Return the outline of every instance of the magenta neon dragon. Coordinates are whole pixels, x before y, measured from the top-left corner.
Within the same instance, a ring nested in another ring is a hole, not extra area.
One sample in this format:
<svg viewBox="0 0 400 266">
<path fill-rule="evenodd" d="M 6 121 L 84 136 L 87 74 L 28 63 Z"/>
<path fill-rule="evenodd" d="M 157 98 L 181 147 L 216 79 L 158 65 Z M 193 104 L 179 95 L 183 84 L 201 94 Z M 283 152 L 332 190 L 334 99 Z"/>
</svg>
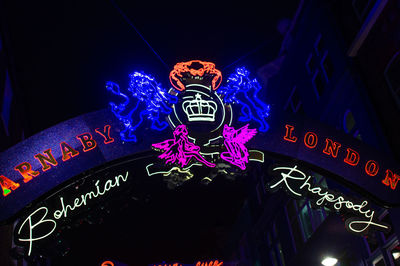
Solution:
<svg viewBox="0 0 400 266">
<path fill-rule="evenodd" d="M 228 151 L 226 152 L 222 152 L 220 156 L 224 160 L 229 162 L 234 165 L 238 166 L 240 169 L 245 170 L 246 166 L 246 163 L 248 163 L 249 154 L 247 148 L 243 145 L 256 135 L 257 131 L 256 129 L 248 129 L 249 124 L 248 124 L 237 130 L 232 127 L 227 126 L 229 125 L 224 125 L 223 134 L 224 139 L 225 137 L 224 144 Z"/>
<path fill-rule="evenodd" d="M 200 150 L 200 147 L 188 141 L 188 133 L 187 129 L 185 125 L 180 125 L 175 128 L 173 133 L 174 137 L 173 139 L 168 139 L 162 142 L 158 143 L 152 144 L 152 147 L 165 151 L 160 155 L 158 157 L 166 160 L 166 164 L 170 163 L 174 163 L 177 161 L 183 167 L 189 164 L 190 160 L 194 158 L 203 163 L 209 167 L 215 167 L 215 164 L 211 163 L 207 161 L 199 154 Z"/>
</svg>

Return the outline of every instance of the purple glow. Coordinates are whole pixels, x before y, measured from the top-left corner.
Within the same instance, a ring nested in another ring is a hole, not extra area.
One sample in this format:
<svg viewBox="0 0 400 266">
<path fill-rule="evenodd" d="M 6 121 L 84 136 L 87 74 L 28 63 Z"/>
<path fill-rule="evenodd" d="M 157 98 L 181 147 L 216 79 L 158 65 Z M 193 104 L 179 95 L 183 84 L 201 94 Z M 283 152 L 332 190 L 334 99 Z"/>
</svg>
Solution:
<svg viewBox="0 0 400 266">
<path fill-rule="evenodd" d="M 215 164 L 211 163 L 207 161 L 199 154 L 200 150 L 200 147 L 188 141 L 188 133 L 187 129 L 185 125 L 180 125 L 175 128 L 173 134 L 175 139 L 168 139 L 162 142 L 158 143 L 152 144 L 152 147 L 159 149 L 165 152 L 158 157 L 162 159 L 166 159 L 166 164 L 171 163 L 175 163 L 177 159 L 179 165 L 180 164 L 183 167 L 189 164 L 190 161 L 193 157 L 204 164 L 209 167 L 215 167 Z"/>
<path fill-rule="evenodd" d="M 228 151 L 226 152 L 222 152 L 220 156 L 224 160 L 229 162 L 234 165 L 238 166 L 240 169 L 245 170 L 246 168 L 246 164 L 248 161 L 249 154 L 247 148 L 243 145 L 248 141 L 257 134 L 257 130 L 248 128 L 249 124 L 248 124 L 237 130 L 232 127 L 227 126 L 229 125 L 224 125 L 223 134 L 224 139 L 225 137 L 224 144 Z"/>
</svg>

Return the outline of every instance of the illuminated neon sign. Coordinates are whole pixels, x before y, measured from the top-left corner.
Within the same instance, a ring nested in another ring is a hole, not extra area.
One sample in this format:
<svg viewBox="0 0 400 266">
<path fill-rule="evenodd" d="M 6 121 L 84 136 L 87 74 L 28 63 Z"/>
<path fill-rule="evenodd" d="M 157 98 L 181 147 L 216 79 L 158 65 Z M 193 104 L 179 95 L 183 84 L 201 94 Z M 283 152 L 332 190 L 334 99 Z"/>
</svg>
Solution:
<svg viewBox="0 0 400 266">
<path fill-rule="evenodd" d="M 182 124 L 188 125 L 187 122 L 215 122 L 215 127 L 208 128 L 210 132 L 216 131 L 224 124 L 232 124 L 232 110 L 231 105 L 239 105 L 241 109 L 241 115 L 238 119 L 242 122 L 255 121 L 259 126 L 259 131 L 266 132 L 269 127 L 265 119 L 269 116 L 269 106 L 256 97 L 261 87 L 256 79 L 250 79 L 250 73 L 244 68 L 239 68 L 227 78 L 227 86 L 217 91 L 222 81 L 222 73 L 216 68 L 214 63 L 197 60 L 177 63 L 170 73 L 170 81 L 173 88 L 168 92 L 150 75 L 139 72 L 135 72 L 129 76 L 131 80 L 127 93 L 122 92 L 118 84 L 108 81 L 105 88 L 121 98 L 122 102 L 118 104 L 110 102 L 111 109 L 114 114 L 121 122 L 124 128 L 121 132 L 121 138 L 126 141 L 137 141 L 135 131 L 146 119 L 151 120 L 151 129 L 164 130 L 168 125 L 161 121 L 162 115 L 168 115 L 168 121 L 173 128 Z M 204 123 L 200 126 L 208 126 Z"/>
<path fill-rule="evenodd" d="M 42 174 L 58 166 L 60 161 L 57 161 L 53 155 L 53 150 L 50 148 L 33 156 L 41 165 Z M 23 183 L 28 183 L 34 178 L 38 178 L 41 172 L 33 169 L 31 163 L 25 161 L 15 166 L 14 170 L 18 172 L 23 178 Z M 87 132 L 82 134 L 77 135 L 76 138 L 81 144 L 84 153 L 88 152 L 96 148 L 98 144 L 91 134 Z M 62 163 L 76 157 L 81 153 L 70 145 L 64 141 L 59 144 L 60 152 L 62 155 Z M 20 183 L 15 182 L 3 175 L 0 175 L 0 185 L 4 196 L 8 196 L 13 191 L 20 187 Z M 95 132 L 104 139 L 104 144 L 109 144 L 114 142 L 114 138 L 110 136 L 111 125 L 106 125 L 102 128 L 96 128 Z"/>
<path fill-rule="evenodd" d="M 271 173 L 275 178 L 267 184 L 266 188 L 268 191 L 275 192 L 280 189 L 284 190 L 291 196 L 298 198 L 302 198 L 306 197 L 312 199 L 312 207 L 317 208 L 327 207 L 332 210 L 343 213 L 350 213 L 356 216 L 349 218 L 345 222 L 347 230 L 353 233 L 363 235 L 367 233 L 370 226 L 371 226 L 378 230 L 388 232 L 390 231 L 390 226 L 379 222 L 375 211 L 368 207 L 368 201 L 356 202 L 348 197 L 320 186 L 313 184 L 313 177 L 307 174 L 296 165 L 292 166 L 281 165 L 271 167 Z"/>
<path fill-rule="evenodd" d="M 313 150 L 315 149 L 321 140 L 318 139 L 318 136 L 315 132 L 309 131 L 305 133 L 303 138 L 298 138 L 295 133 L 295 126 L 287 124 L 285 126 L 285 134 L 283 138 L 286 142 L 291 143 L 302 142 L 308 149 Z M 330 138 L 325 138 L 322 143 L 323 147 L 322 153 L 329 158 L 338 159 L 338 155 L 342 144 Z M 360 162 L 360 154 L 354 149 L 346 146 L 345 153 L 342 159 L 343 162 L 352 167 L 357 166 Z M 395 190 L 399 180 L 400 180 L 400 176 L 396 173 L 389 169 L 386 168 L 384 177 L 381 182 L 383 184 L 393 190 Z M 366 174 L 371 177 L 377 176 L 380 170 L 379 163 L 374 160 L 369 160 L 365 162 L 363 169 Z"/>
<path fill-rule="evenodd" d="M 238 120 L 244 122 L 252 121 L 256 121 L 259 125 L 258 131 L 262 132 L 266 132 L 268 130 L 269 126 L 266 120 L 269 115 L 270 111 L 270 106 L 258 99 L 257 94 L 261 90 L 261 86 L 256 79 L 250 79 L 250 72 L 246 68 L 242 67 L 243 68 L 237 68 L 235 72 L 228 77 L 227 86 L 222 88 L 221 92 L 224 96 L 224 100 L 226 103 L 239 104 L 241 107 L 241 115 Z"/>
<path fill-rule="evenodd" d="M 2 189 L 0 220 L 12 219 L 29 204 L 40 197 L 52 194 L 54 190 L 84 172 L 108 163 L 145 152 L 151 159 L 140 165 L 140 170 L 147 179 L 161 175 L 171 189 L 189 180 L 207 184 L 217 176 L 232 177 L 245 174 L 252 162 L 264 163 L 264 151 L 270 156 L 290 157 L 310 166 L 322 169 L 333 178 L 349 187 L 357 190 L 384 207 L 391 207 L 399 204 L 398 182 L 400 178 L 398 164 L 393 158 L 375 150 L 334 129 L 304 117 L 283 116 L 270 117 L 270 107 L 256 97 L 262 87 L 245 68 L 237 68 L 223 84 L 222 74 L 213 63 L 195 60 L 176 64 L 169 77 L 172 86 L 168 91 L 150 75 L 140 72 L 130 74 L 130 83 L 127 90 L 121 90 L 118 84 L 107 81 L 106 88 L 116 99 L 110 103 L 110 109 L 83 115 L 55 126 L 12 147 L 0 156 L 0 185 Z M 31 246 L 52 235 L 53 226 L 58 226 L 61 219 L 78 211 L 90 201 L 84 192 L 71 201 L 62 196 L 56 203 L 65 207 L 53 210 L 41 204 L 22 219 L 20 225 L 19 244 Z M 368 222 L 363 224 L 354 222 L 348 224 L 354 231 L 380 227 L 374 212 L 363 202 L 359 203 L 347 197 L 323 190 L 304 179 L 300 185 L 302 189 L 292 186 L 293 179 L 287 182 L 294 192 L 310 197 L 327 195 L 323 201 L 334 209 L 350 211 Z M 93 190 L 92 199 L 104 192 L 106 188 L 100 181 L 98 191 Z M 43 226 L 49 229 L 39 234 L 38 228 Z M 286 184 L 283 180 L 280 185 Z"/>
<path fill-rule="evenodd" d="M 183 264 L 178 262 L 172 263 L 168 263 L 154 264 L 151 266 L 180 266 L 185 265 L 202 266 L 221 266 L 224 264 L 223 261 L 213 260 L 209 261 L 198 261 L 197 263 L 189 264 Z"/>
<path fill-rule="evenodd" d="M 157 162 L 147 165 L 146 169 L 149 176 L 157 174 L 169 175 L 174 174 L 179 185 L 193 177 L 192 166 L 199 166 L 203 165 L 212 168 L 220 168 L 222 164 L 227 165 L 226 162 L 241 170 L 245 170 L 249 161 L 263 161 L 264 156 L 261 151 L 248 151 L 244 144 L 256 135 L 257 129 L 250 128 L 250 124 L 257 125 L 260 131 L 266 132 L 269 127 L 265 120 L 269 114 L 269 106 L 257 98 L 257 93 L 261 88 L 256 79 L 250 80 L 248 71 L 243 68 L 239 68 L 227 79 L 228 87 L 220 87 L 222 80 L 222 75 L 213 63 L 196 60 L 178 63 L 170 73 L 170 80 L 173 87 L 168 93 L 174 97 L 172 101 L 164 103 L 171 106 L 172 111 L 168 114 L 167 119 L 173 131 L 173 138 L 157 143 L 152 144 L 152 148 L 162 152 L 158 158 L 163 160 L 165 167 L 157 166 Z M 235 118 L 234 105 L 238 105 L 241 116 Z M 248 122 L 237 130 L 232 125 L 244 121 Z M 211 181 L 212 171 L 211 173 L 203 178 Z"/>
<path fill-rule="evenodd" d="M 177 162 L 179 164 L 183 167 L 189 164 L 190 160 L 193 158 L 200 162 L 209 167 L 215 167 L 215 164 L 209 162 L 204 159 L 199 153 L 200 147 L 190 142 L 188 138 L 188 133 L 187 129 L 185 125 L 180 125 L 176 127 L 173 133 L 175 139 L 169 139 L 164 141 L 160 143 L 152 144 L 153 147 L 164 151 L 164 153 L 157 157 L 167 160 L 164 163 L 173 163 Z"/>
<path fill-rule="evenodd" d="M 215 68 L 215 64 L 210 62 L 206 62 L 198 60 L 192 60 L 190 61 L 177 63 L 174 68 L 170 73 L 170 80 L 173 87 L 179 91 L 182 91 L 186 89 L 186 85 L 183 81 L 186 75 L 197 77 L 211 78 L 211 86 L 212 90 L 216 90 L 220 86 L 222 79 L 222 75 L 220 71 Z"/>
<path fill-rule="evenodd" d="M 249 155 L 247 148 L 243 145 L 256 135 L 257 131 L 256 129 L 249 129 L 248 124 L 237 130 L 232 127 L 225 125 L 223 130 L 224 144 L 228 151 L 226 152 L 222 152 L 220 155 L 222 159 L 231 163 L 239 167 L 240 169 L 245 170 Z"/>
<path fill-rule="evenodd" d="M 96 180 L 94 188 L 90 191 L 77 196 L 70 202 L 65 202 L 62 196 L 58 197 L 59 201 L 59 207 L 49 213 L 49 209 L 45 206 L 41 206 L 29 214 L 25 219 L 21 219 L 20 223 L 16 226 L 15 231 L 16 235 L 15 242 L 28 247 L 27 256 L 31 255 L 34 242 L 48 238 L 57 228 L 57 220 L 69 218 L 70 213 L 75 212 L 79 209 L 85 207 L 88 203 L 109 193 L 113 188 L 118 187 L 122 184 L 127 181 L 129 173 L 127 172 L 123 175 L 118 175 L 113 178 L 110 178 L 105 181 Z"/>
<path fill-rule="evenodd" d="M 114 263 L 111 261 L 106 261 L 102 262 L 101 266 L 114 266 Z"/>
<path fill-rule="evenodd" d="M 80 173 L 71 171 L 79 168 L 82 160 L 87 164 L 86 157 L 95 154 L 109 146 L 107 150 L 112 151 L 115 159 L 130 154 L 133 150 L 131 146 L 124 146 L 114 137 L 118 135 L 118 120 L 103 126 L 93 125 L 92 130 L 78 127 L 73 135 L 67 137 L 63 135 L 64 129 L 56 133 L 61 141 L 48 145 L 48 138 L 41 142 L 45 147 L 38 146 L 31 152 L 27 153 L 23 145 L 14 154 L 19 156 L 3 156 L 0 184 L 3 197 L 11 200 L 1 201 L 2 211 L 0 215 L 2 219 L 11 213 L 16 211 L 35 198 L 36 194 L 44 184 L 50 188 L 59 184 L 58 178 L 47 178 L 42 182 L 40 177 L 48 174 L 55 175 L 72 163 L 74 167 L 63 172 L 62 177 L 67 179 L 67 173 L 71 173 L 71 177 Z M 303 127 L 299 124 L 284 122 L 280 125 L 274 125 L 272 134 L 268 135 L 267 139 L 259 143 L 259 138 L 250 139 L 259 150 L 270 151 L 297 158 L 326 169 L 343 177 L 380 199 L 389 203 L 396 203 L 397 194 L 387 193 L 391 191 L 395 192 L 398 187 L 399 175 L 395 164 L 387 165 L 387 160 L 376 152 L 366 153 L 366 149 L 356 145 L 342 138 L 332 137 L 333 133 L 327 134 L 315 129 L 319 126 Z M 218 165 L 219 172 L 228 171 L 220 163 L 228 149 L 224 139 L 223 132 L 212 139 L 202 143 L 197 139 L 190 138 L 193 131 L 188 131 L 188 141 L 201 148 L 199 153 L 207 162 Z M 146 173 L 150 176 L 158 174 L 168 177 L 180 174 L 183 181 L 191 179 L 194 173 L 193 169 L 203 164 L 193 158 L 193 162 L 185 166 L 180 165 L 160 168 L 155 162 L 146 166 Z M 263 162 L 263 154 L 259 151 L 249 148 L 249 161 Z M 13 196 L 22 187 L 31 191 Z M 212 180 L 213 174 L 203 177 Z M 125 151 L 122 155 L 114 152 Z M 148 143 L 148 147 L 152 147 L 152 143 Z M 112 114 L 107 119 L 112 119 Z M 275 143 L 280 143 L 276 147 Z M 10 160 L 5 158 L 15 158 Z M 38 152 L 41 148 L 42 152 Z"/>
<path fill-rule="evenodd" d="M 214 261 L 202 262 L 200 261 L 196 263 L 196 266 L 219 266 L 223 265 L 223 261 L 220 261 L 216 260 Z"/>
<path fill-rule="evenodd" d="M 242 170 L 246 170 L 246 164 L 257 157 L 247 151 L 244 143 L 251 139 L 240 138 L 231 136 L 239 134 L 234 128 L 240 123 L 245 122 L 249 124 L 249 132 L 257 132 L 250 127 L 255 127 L 259 133 L 266 133 L 271 126 L 266 122 L 270 114 L 270 106 L 258 99 L 257 94 L 261 91 L 261 86 L 256 79 L 250 78 L 250 72 L 244 67 L 237 68 L 227 79 L 226 85 L 222 85 L 222 75 L 213 63 L 196 60 L 178 63 L 170 73 L 170 81 L 173 88 L 166 92 L 151 76 L 138 72 L 131 75 L 131 85 L 129 90 L 138 96 L 137 90 L 144 94 L 148 90 L 147 94 L 158 100 L 157 104 L 142 99 L 143 102 L 148 102 L 147 106 L 163 107 L 164 112 L 158 112 L 166 117 L 167 121 L 174 133 L 174 138 L 152 145 L 152 147 L 164 152 L 157 157 L 164 160 L 165 164 L 172 164 L 169 169 L 159 169 L 155 163 L 145 166 L 150 177 L 158 173 L 180 175 L 182 180 L 188 180 L 193 176 L 192 167 L 202 165 L 219 168 L 219 161 L 225 161 Z M 347 153 L 342 162 L 354 167 L 361 163 L 359 151 L 351 147 L 344 147 L 340 142 L 328 137 L 324 139 L 325 145 L 322 153 L 332 159 L 337 159 L 338 155 L 345 148 Z M 303 138 L 299 140 L 296 134 L 294 125 L 286 124 L 284 139 L 287 143 L 297 144 L 301 143 L 310 150 L 316 150 L 321 141 L 317 133 L 310 131 L 305 132 Z M 128 100 L 117 106 L 111 102 L 113 112 L 120 121 L 124 123 L 125 128 L 120 134 L 125 134 L 127 125 L 131 125 L 130 119 L 142 122 L 147 118 L 136 110 L 124 108 L 128 105 Z M 382 183 L 393 190 L 396 188 L 400 175 L 387 168 Z M 369 160 L 364 163 L 364 172 L 369 176 L 377 176 L 380 170 L 380 166 L 376 160 Z M 120 93 L 119 87 L 108 83 L 108 89 L 125 98 L 130 98 Z M 122 117 L 114 109 L 119 110 L 123 109 L 129 113 L 129 120 L 126 116 Z M 161 117 L 148 116 L 152 123 Z M 14 188 L 10 182 L 9 189 Z M 137 129 L 138 124 L 132 128 Z M 126 141 L 126 137 L 121 138 Z"/>
<path fill-rule="evenodd" d="M 167 93 L 155 79 L 155 78 L 150 75 L 139 72 L 135 72 L 130 75 L 130 83 L 128 89 L 128 93 L 121 92 L 119 85 L 110 81 L 106 83 L 106 88 L 114 94 L 122 98 L 123 102 L 117 104 L 113 102 L 110 103 L 111 109 L 114 115 L 120 120 L 124 127 L 124 129 L 119 133 L 123 141 L 137 141 L 135 132 L 140 125 L 147 119 L 151 121 L 151 129 L 161 131 L 168 127 L 167 121 L 162 121 L 160 115 L 165 114 L 169 114 L 172 110 L 167 104 L 176 102 L 176 97 Z"/>
<path fill-rule="evenodd" d="M 217 104 L 213 101 L 202 100 L 202 96 L 199 92 L 197 93 L 196 93 L 193 100 L 185 100 L 182 105 L 183 110 L 187 117 L 189 122 L 200 121 L 209 121 L 214 122 L 215 120 L 215 115 L 217 111 Z"/>
</svg>

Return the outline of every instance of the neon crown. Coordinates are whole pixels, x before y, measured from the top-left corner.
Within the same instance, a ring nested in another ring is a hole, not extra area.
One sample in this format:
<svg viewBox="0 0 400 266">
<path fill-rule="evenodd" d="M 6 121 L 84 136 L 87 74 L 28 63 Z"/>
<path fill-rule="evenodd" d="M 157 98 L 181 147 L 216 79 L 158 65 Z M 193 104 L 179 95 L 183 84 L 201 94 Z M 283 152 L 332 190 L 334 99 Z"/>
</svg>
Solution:
<svg viewBox="0 0 400 266">
<path fill-rule="evenodd" d="M 207 86 L 211 79 L 211 88 L 209 89 L 216 90 L 222 82 L 222 75 L 220 71 L 216 69 L 214 63 L 197 60 L 192 60 L 190 61 L 177 63 L 174 67 L 169 76 L 171 84 L 178 90 L 181 91 L 185 90 L 185 85 L 195 83 L 199 84 L 199 81 L 204 81 Z M 192 81 L 196 80 L 196 82 Z"/>
<path fill-rule="evenodd" d="M 213 101 L 202 100 L 200 93 L 197 93 L 194 100 L 190 100 L 184 101 L 182 105 L 184 111 L 187 116 L 189 121 L 215 121 L 215 116 L 217 109 L 217 104 Z"/>
</svg>

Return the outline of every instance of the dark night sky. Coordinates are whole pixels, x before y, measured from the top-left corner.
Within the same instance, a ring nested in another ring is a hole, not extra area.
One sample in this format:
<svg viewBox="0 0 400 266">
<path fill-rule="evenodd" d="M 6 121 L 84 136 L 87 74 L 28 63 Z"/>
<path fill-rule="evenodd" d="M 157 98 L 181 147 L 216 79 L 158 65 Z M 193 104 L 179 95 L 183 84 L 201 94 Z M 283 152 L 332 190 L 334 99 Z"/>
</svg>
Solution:
<svg viewBox="0 0 400 266">
<path fill-rule="evenodd" d="M 128 83 L 128 74 L 136 70 L 141 70 L 153 74 L 165 87 L 169 86 L 168 74 L 175 63 L 193 59 L 209 60 L 216 63 L 217 68 L 223 71 L 223 75 L 227 75 L 232 69 L 232 63 L 248 53 L 255 52 L 240 61 L 238 65 L 246 65 L 254 74 L 256 69 L 275 57 L 279 49 L 282 37 L 276 29 L 279 21 L 284 18 L 292 18 L 299 2 L 294 0 L 276 1 L 219 2 L 213 1 L 190 2 L 150 1 L 129 1 L 115 0 L 117 4 L 169 66 L 165 67 L 151 51 L 113 5 L 112 0 L 88 1 L 3 1 L 3 25 L 8 31 L 9 50 L 14 60 L 17 84 L 22 96 L 28 136 L 75 116 L 107 107 L 109 96 L 104 87 L 105 82 L 109 80 L 115 81 L 125 88 Z"/>
</svg>

